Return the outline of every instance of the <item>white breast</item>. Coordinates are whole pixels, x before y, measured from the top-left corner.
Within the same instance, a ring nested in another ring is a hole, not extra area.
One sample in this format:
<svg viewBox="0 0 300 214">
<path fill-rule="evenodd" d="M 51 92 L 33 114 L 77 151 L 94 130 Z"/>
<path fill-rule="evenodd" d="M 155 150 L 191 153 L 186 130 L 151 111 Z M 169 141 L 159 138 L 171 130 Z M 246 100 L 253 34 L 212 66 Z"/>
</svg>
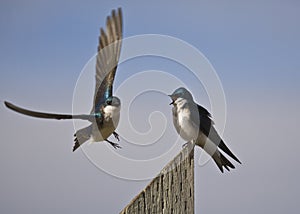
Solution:
<svg viewBox="0 0 300 214">
<path fill-rule="evenodd" d="M 173 119 L 174 125 L 178 133 L 184 140 L 189 141 L 197 139 L 199 130 L 199 127 L 195 124 L 193 122 L 191 118 L 191 112 L 187 103 L 183 99 L 183 101 L 178 102 L 177 106 L 173 108 Z"/>
<path fill-rule="evenodd" d="M 107 122 L 113 122 L 113 123 L 116 128 L 119 122 L 120 114 L 120 107 L 110 106 L 106 106 L 104 109 L 105 116 L 104 120 Z"/>
<path fill-rule="evenodd" d="M 97 128 L 99 128 L 96 123 L 93 127 L 92 141 L 98 142 L 96 141 L 102 141 L 108 138 L 115 130 L 118 125 L 120 116 L 120 107 L 111 106 L 107 106 L 103 109 L 104 111 L 104 117 L 103 124 L 100 130 Z"/>
</svg>

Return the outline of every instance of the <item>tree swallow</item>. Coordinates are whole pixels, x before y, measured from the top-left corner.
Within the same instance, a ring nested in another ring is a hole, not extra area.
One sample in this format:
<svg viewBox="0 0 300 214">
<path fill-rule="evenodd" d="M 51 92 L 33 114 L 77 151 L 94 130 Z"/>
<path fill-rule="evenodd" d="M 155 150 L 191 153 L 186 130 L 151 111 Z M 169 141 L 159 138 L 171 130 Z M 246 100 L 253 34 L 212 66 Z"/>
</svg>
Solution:
<svg viewBox="0 0 300 214">
<path fill-rule="evenodd" d="M 185 140 L 189 142 L 193 141 L 211 156 L 223 174 L 223 167 L 229 171 L 230 171 L 230 168 L 235 168 L 233 164 L 222 154 L 220 150 L 224 152 L 229 156 L 236 161 L 241 164 L 237 157 L 233 154 L 225 144 L 217 132 L 213 125 L 214 124 L 211 118 L 211 114 L 203 107 L 194 102 L 192 95 L 187 89 L 182 87 L 175 90 L 172 95 L 168 95 L 171 97 L 172 101 L 171 106 L 173 103 L 172 113 L 173 111 L 173 123 L 175 127 L 178 134 Z"/>
<path fill-rule="evenodd" d="M 111 16 L 107 16 L 106 27 L 106 32 L 101 27 L 100 32 L 96 66 L 96 82 L 93 106 L 90 114 L 73 115 L 61 114 L 46 113 L 33 111 L 22 108 L 5 101 L 6 107 L 19 113 L 38 118 L 55 119 L 59 120 L 64 119 L 78 119 L 87 120 L 91 122 L 89 126 L 79 130 L 74 134 L 75 140 L 74 138 L 75 143 L 73 149 L 74 152 L 82 144 L 91 138 L 91 142 L 102 141 L 106 141 L 111 144 L 115 148 L 121 148 L 118 143 L 114 143 L 107 139 L 112 133 L 119 142 L 119 136 L 115 131 L 119 121 L 121 103 L 119 98 L 113 96 L 113 84 L 119 59 L 122 39 L 122 12 L 120 7 L 117 11 L 112 10 Z"/>
</svg>

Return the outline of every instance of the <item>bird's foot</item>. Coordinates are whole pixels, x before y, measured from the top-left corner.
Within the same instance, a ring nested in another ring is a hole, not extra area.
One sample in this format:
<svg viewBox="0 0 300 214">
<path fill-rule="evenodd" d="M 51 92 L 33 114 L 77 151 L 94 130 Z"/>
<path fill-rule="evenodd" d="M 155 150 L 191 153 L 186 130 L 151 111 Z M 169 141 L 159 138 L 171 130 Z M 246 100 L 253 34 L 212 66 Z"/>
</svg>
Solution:
<svg viewBox="0 0 300 214">
<path fill-rule="evenodd" d="M 114 137 L 119 141 L 120 141 L 119 136 L 119 134 L 115 132 L 113 132 Z"/>
<path fill-rule="evenodd" d="M 185 143 L 182 145 L 182 148 L 185 148 L 188 144 L 189 142 Z"/>
<path fill-rule="evenodd" d="M 182 146 L 182 148 L 184 148 L 188 146 L 188 145 L 192 143 L 190 142 L 186 142 L 188 143 L 184 143 Z"/>
<path fill-rule="evenodd" d="M 106 139 L 106 141 L 112 145 L 115 149 L 122 148 L 119 144 L 113 142 Z"/>
</svg>

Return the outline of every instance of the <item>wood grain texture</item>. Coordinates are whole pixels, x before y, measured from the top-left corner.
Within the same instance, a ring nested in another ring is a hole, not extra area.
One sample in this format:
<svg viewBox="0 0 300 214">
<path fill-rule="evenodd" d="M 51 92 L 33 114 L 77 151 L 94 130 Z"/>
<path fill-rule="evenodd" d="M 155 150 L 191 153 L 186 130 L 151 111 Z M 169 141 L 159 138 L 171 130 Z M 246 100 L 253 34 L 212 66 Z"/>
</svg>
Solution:
<svg viewBox="0 0 300 214">
<path fill-rule="evenodd" d="M 146 213 L 147 214 L 159 213 L 168 214 L 180 214 L 185 213 L 190 214 L 194 214 L 194 151 L 193 144 L 189 143 L 176 157 L 165 166 L 162 170 L 139 195 L 138 195 L 119 213 L 124 214 L 131 214 L 135 213 L 142 214 Z"/>
</svg>

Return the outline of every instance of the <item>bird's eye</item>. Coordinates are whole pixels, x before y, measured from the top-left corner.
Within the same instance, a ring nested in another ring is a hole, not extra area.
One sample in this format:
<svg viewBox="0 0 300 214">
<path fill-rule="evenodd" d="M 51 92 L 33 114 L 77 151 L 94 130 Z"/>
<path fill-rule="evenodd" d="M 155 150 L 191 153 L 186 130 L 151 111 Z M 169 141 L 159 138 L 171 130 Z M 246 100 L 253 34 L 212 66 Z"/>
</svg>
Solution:
<svg viewBox="0 0 300 214">
<path fill-rule="evenodd" d="M 107 100 L 106 102 L 109 106 L 110 104 L 111 106 L 112 102 L 111 100 Z"/>
</svg>

